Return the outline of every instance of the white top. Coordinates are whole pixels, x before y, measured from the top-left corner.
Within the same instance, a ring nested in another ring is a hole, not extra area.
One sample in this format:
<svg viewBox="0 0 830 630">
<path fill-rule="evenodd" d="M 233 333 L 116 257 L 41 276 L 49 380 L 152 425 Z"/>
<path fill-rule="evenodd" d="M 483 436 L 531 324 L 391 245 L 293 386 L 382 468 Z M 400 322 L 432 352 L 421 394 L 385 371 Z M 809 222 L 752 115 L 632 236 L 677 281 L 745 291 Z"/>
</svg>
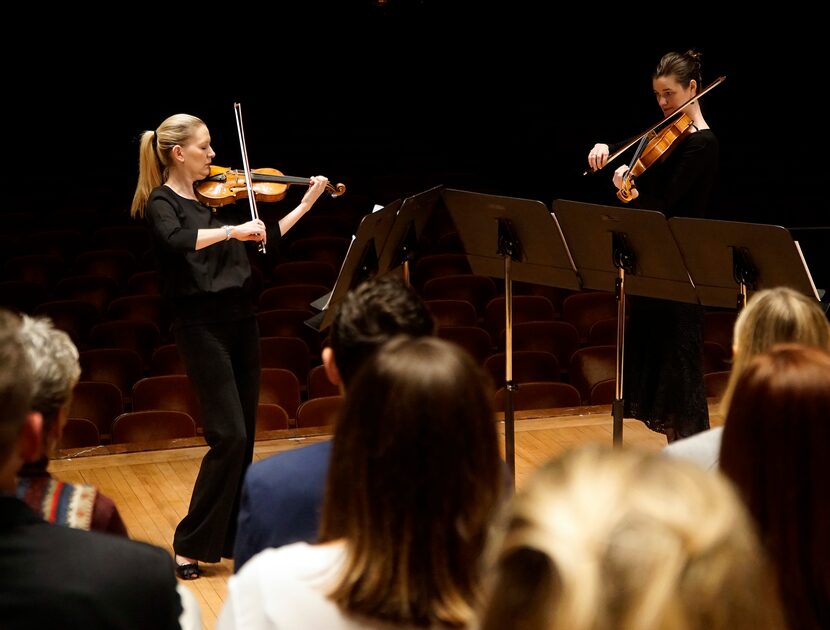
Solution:
<svg viewBox="0 0 830 630">
<path fill-rule="evenodd" d="M 723 428 L 719 426 L 670 443 L 661 451 L 669 456 L 690 460 L 709 470 L 715 470 L 719 468 L 719 459 Z"/>
<path fill-rule="evenodd" d="M 192 592 L 185 586 L 181 583 L 177 581 L 177 591 L 180 597 L 183 609 L 179 619 L 180 626 L 181 630 L 201 630 L 203 627 L 202 622 L 200 605 Z"/>
<path fill-rule="evenodd" d="M 277 629 L 285 630 L 298 629 L 353 630 L 369 628 L 375 630 L 406 630 L 409 626 L 394 625 L 363 617 L 348 616 L 325 595 L 334 584 L 345 558 L 345 543 L 337 541 L 332 543 L 313 545 L 300 542 L 273 549 L 267 549 L 255 555 L 228 582 L 228 593 L 216 624 L 217 630 L 239 629 L 244 630 Z"/>
</svg>

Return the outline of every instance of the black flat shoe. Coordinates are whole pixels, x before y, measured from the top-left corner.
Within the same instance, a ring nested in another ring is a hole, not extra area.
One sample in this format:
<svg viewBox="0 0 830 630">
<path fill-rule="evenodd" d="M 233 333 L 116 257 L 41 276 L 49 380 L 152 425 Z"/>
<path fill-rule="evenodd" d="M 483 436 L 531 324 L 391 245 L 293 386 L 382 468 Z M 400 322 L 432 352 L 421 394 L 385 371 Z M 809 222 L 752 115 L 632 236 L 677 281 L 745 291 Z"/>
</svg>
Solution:
<svg viewBox="0 0 830 630">
<path fill-rule="evenodd" d="M 197 563 L 188 563 L 186 564 L 177 564 L 176 569 L 176 573 L 179 578 L 185 580 L 191 580 L 199 578 L 202 572 L 201 569 Z"/>
</svg>

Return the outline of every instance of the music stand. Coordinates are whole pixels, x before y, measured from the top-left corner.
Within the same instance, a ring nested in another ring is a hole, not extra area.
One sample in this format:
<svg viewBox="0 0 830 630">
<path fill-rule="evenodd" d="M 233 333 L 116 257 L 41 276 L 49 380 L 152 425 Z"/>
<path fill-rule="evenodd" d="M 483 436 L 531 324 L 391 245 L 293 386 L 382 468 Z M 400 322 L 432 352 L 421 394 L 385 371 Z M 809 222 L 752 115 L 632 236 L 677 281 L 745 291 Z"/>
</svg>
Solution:
<svg viewBox="0 0 830 630">
<path fill-rule="evenodd" d="M 786 226 L 792 237 L 804 254 L 805 261 L 810 272 L 822 302 L 823 307 L 827 311 L 829 295 L 827 288 L 830 284 L 830 225 L 809 227 L 799 226 Z"/>
<path fill-rule="evenodd" d="M 406 284 L 410 286 L 410 263 L 417 255 L 419 243 L 426 225 L 433 211 L 442 204 L 441 193 L 443 186 L 439 185 L 418 194 L 405 198 L 398 212 L 379 258 L 379 274 L 383 275 L 387 272 L 400 266 L 403 266 L 403 278 Z"/>
<path fill-rule="evenodd" d="M 512 379 L 512 280 L 517 280 L 576 290 L 580 288 L 578 276 L 556 220 L 543 202 L 449 189 L 444 189 L 442 195 L 444 203 L 454 222 L 472 270 L 475 274 L 504 278 L 506 319 L 505 324 L 505 457 L 515 481 L 515 455 L 513 394 L 517 387 Z"/>
<path fill-rule="evenodd" d="M 727 221 L 674 217 L 667 222 L 682 253 L 702 304 L 709 306 L 742 308 L 746 303 L 748 292 L 778 286 L 786 286 L 819 300 L 819 296 L 799 246 L 787 229 L 780 226 Z"/>
<path fill-rule="evenodd" d="M 334 316 L 334 306 L 351 290 L 363 282 L 379 274 L 379 258 L 403 201 L 399 199 L 362 218 L 355 235 L 350 244 L 332 291 L 311 303 L 311 305 L 322 311 L 304 323 L 316 330 L 322 331 L 330 325 Z"/>
<path fill-rule="evenodd" d="M 612 405 L 613 429 L 613 444 L 618 447 L 622 442 L 624 399 L 623 374 L 625 322 L 625 293 L 649 297 L 698 304 L 699 300 L 665 216 L 660 212 L 600 205 L 557 199 L 554 203 L 554 213 L 558 218 L 584 288 L 608 291 L 613 291 L 618 302 L 617 326 L 615 399 Z"/>
</svg>

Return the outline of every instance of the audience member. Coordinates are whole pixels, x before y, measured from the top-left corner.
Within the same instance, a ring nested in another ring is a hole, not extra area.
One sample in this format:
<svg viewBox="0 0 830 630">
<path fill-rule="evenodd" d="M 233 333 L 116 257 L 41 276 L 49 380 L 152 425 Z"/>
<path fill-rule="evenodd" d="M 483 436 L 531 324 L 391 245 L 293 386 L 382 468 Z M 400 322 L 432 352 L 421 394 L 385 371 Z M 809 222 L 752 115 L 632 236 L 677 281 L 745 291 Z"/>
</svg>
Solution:
<svg viewBox="0 0 830 630">
<path fill-rule="evenodd" d="M 332 443 L 328 440 L 272 456 L 249 467 L 243 485 L 234 553 L 235 571 L 239 570 L 253 555 L 264 549 L 300 541 L 315 542 L 319 531 L 319 521 Z M 419 296 L 398 278 L 387 276 L 366 282 L 347 294 L 337 306 L 337 312 L 330 328 L 330 345 L 323 350 L 322 359 L 329 379 L 345 392 L 358 368 L 383 343 L 399 333 L 415 337 L 430 335 L 435 331 L 433 318 Z"/>
<path fill-rule="evenodd" d="M 762 540 L 777 571 L 785 613 L 790 628 L 801 630 L 826 629 L 830 623 L 830 494 L 826 485 L 830 475 L 830 352 L 802 344 L 780 344 L 751 358 L 745 365 L 735 384 L 723 435 L 720 466 L 724 474 L 733 481 L 758 526 Z"/>
<path fill-rule="evenodd" d="M 350 383 L 344 406 L 336 426 L 321 523 L 320 544 L 297 543 L 259 553 L 229 580 L 227 597 L 217 628 L 371 628 L 464 627 L 474 622 L 474 611 L 480 602 L 481 556 L 491 519 L 498 506 L 503 483 L 490 380 L 467 352 L 455 345 L 434 337 L 392 339 L 364 363 Z"/>
<path fill-rule="evenodd" d="M 774 579 L 745 509 L 729 484 L 720 475 L 709 473 L 692 463 L 624 449 L 593 445 L 570 451 L 540 467 L 514 499 L 502 540 L 494 537 L 496 569 L 482 623 L 483 630 L 518 628 L 525 630 L 641 630 L 664 629 L 703 630 L 759 630 L 783 627 Z"/>
<path fill-rule="evenodd" d="M 114 502 L 91 485 L 66 483 L 53 478 L 47 470 L 49 459 L 57 449 L 68 414 L 73 390 L 81 373 L 77 348 L 66 333 L 54 327 L 48 318 L 32 318 L 23 314 L 20 336 L 34 373 L 34 387 L 33 410 L 40 413 L 43 419 L 42 433 L 43 437 L 39 455 L 34 462 L 25 464 L 18 473 L 17 495 L 46 521 L 81 529 L 89 529 L 127 536 L 127 530 Z"/>
<path fill-rule="evenodd" d="M 32 411 L 34 386 L 32 368 L 20 340 L 20 319 L 7 311 L 0 311 L 0 618 L 3 629 L 32 628 L 132 628 L 177 629 L 182 608 L 171 556 L 161 548 L 119 537 L 48 524 L 16 496 L 16 474 L 23 464 L 34 460 L 41 455 L 43 423 L 41 413 Z"/>
<path fill-rule="evenodd" d="M 720 405 L 723 416 L 726 417 L 736 381 L 747 362 L 751 357 L 770 348 L 773 344 L 783 342 L 797 342 L 824 348 L 830 348 L 830 323 L 816 300 L 787 287 L 778 287 L 755 292 L 736 319 L 733 335 L 733 362 L 728 383 Z M 717 469 L 723 428 L 719 426 L 668 445 L 663 452 L 668 455 L 690 459 L 709 469 Z"/>
</svg>

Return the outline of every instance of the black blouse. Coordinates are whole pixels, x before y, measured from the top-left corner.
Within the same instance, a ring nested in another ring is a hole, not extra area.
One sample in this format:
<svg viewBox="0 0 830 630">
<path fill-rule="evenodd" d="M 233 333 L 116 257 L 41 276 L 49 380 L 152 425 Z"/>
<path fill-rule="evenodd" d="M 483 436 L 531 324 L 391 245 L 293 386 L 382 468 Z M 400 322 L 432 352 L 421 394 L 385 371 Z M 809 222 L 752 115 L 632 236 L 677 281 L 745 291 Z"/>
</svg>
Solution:
<svg viewBox="0 0 830 630">
<path fill-rule="evenodd" d="M 657 161 L 638 177 L 635 183 L 639 195 L 632 205 L 645 209 L 660 211 L 668 218 L 675 216 L 704 218 L 716 178 L 719 151 L 717 138 L 711 130 L 705 129 L 691 134 L 680 142 L 665 159 Z"/>
<path fill-rule="evenodd" d="M 181 317 L 206 321 L 221 321 L 250 315 L 252 311 L 250 299 L 251 268 L 244 242 L 234 239 L 217 243 L 199 250 L 195 249 L 198 230 L 216 228 L 241 222 L 232 206 L 212 209 L 196 201 L 182 197 L 163 184 L 155 189 L 149 197 L 145 215 L 150 228 L 154 253 L 158 269 L 162 294 L 172 301 L 177 313 Z"/>
</svg>

